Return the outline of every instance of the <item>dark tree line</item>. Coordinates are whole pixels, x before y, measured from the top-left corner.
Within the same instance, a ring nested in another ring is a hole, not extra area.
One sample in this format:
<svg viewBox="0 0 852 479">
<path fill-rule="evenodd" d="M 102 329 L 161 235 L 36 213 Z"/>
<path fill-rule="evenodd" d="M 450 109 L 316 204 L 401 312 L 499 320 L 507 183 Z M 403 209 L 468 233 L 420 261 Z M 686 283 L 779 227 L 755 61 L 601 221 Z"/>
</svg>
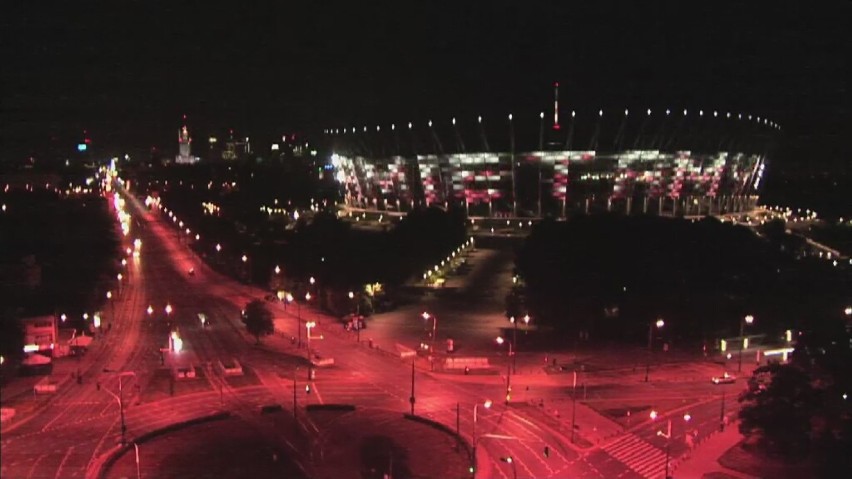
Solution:
<svg viewBox="0 0 852 479">
<path fill-rule="evenodd" d="M 637 216 L 596 215 L 576 217 L 567 222 L 545 221 L 537 226 L 517 254 L 516 268 L 525 286 L 514 291 L 507 300 L 507 309 L 515 314 L 525 309 L 545 324 L 564 331 L 590 330 L 595 337 L 641 340 L 646 337 L 649 322 L 658 316 L 667 319 L 667 334 L 689 339 L 708 339 L 734 331 L 741 317 L 748 313 L 760 318 L 760 330 L 774 332 L 805 325 L 814 315 L 840 312 L 850 285 L 848 272 L 816 260 L 798 260 L 776 240 L 758 237 L 745 227 L 725 224 L 710 218 L 696 222 Z"/>
<path fill-rule="evenodd" d="M 81 314 L 99 307 L 117 272 L 118 244 L 116 224 L 105 199 L 96 195 L 64 197 L 52 192 L 37 190 L 31 192 L 12 191 L 4 196 L 3 201 L 7 206 L 7 211 L 0 215 L 0 260 L 5 274 L 0 293 L 4 323 L 23 317 L 61 313 L 66 313 L 72 318 L 70 326 L 81 326 Z M 9 336 L 1 334 L 0 341 L 17 342 Z M 5 325 L 5 329 L 14 330 L 11 326 Z"/>
</svg>

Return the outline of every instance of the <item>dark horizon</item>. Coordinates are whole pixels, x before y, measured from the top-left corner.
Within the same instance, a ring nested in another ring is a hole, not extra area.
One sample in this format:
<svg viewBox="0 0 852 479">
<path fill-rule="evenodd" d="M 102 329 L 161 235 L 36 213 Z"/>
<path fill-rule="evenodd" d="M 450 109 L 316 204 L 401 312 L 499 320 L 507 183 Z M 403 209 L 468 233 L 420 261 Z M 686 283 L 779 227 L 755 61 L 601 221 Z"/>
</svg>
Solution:
<svg viewBox="0 0 852 479">
<path fill-rule="evenodd" d="M 73 147 L 86 129 L 96 149 L 143 151 L 153 146 L 171 152 L 182 115 L 187 114 L 196 142 L 207 134 L 232 128 L 239 134 L 271 139 L 285 132 L 320 131 L 324 128 L 483 116 L 497 118 L 512 112 L 518 117 L 552 111 L 552 81 L 559 81 L 561 115 L 571 110 L 666 108 L 742 112 L 770 118 L 784 126 L 784 138 L 806 150 L 820 148 L 820 158 L 838 163 L 849 143 L 839 136 L 850 123 L 844 54 L 849 43 L 843 29 L 850 5 L 837 3 L 819 10 L 776 6 L 771 11 L 752 4 L 710 4 L 685 11 L 674 7 L 516 6 L 511 3 L 436 7 L 398 5 L 257 8 L 206 4 L 190 6 L 145 3 L 60 4 L 50 9 L 19 4 L 9 8 L 4 20 L 2 125 L 3 160 L 18 161 L 53 137 Z"/>
</svg>

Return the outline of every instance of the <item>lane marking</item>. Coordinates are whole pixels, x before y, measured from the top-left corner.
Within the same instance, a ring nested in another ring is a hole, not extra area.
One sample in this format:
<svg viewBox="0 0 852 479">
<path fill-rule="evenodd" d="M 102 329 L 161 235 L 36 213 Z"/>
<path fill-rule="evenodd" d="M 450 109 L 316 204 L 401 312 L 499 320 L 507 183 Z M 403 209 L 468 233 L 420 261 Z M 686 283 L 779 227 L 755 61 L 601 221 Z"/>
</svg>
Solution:
<svg viewBox="0 0 852 479">
<path fill-rule="evenodd" d="M 66 453 L 63 458 L 58 467 L 57 470 L 56 474 L 54 475 L 55 479 L 59 479 L 63 476 L 61 474 L 64 466 L 68 458 L 76 446 L 72 446 L 67 449 Z"/>
</svg>

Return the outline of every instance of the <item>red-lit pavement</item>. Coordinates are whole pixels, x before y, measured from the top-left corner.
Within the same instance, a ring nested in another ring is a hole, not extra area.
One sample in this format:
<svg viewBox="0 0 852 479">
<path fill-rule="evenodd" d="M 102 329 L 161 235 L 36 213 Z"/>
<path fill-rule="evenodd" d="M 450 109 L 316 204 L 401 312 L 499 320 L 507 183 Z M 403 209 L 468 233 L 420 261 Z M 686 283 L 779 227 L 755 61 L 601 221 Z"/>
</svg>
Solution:
<svg viewBox="0 0 852 479">
<path fill-rule="evenodd" d="M 456 423 L 456 403 L 460 411 L 458 417 L 461 433 L 471 440 L 473 404 L 490 399 L 496 404 L 491 411 L 482 410 L 477 426 L 478 435 L 487 430 L 480 443 L 482 477 L 510 477 L 511 470 L 501 457 L 512 456 L 520 471 L 525 471 L 533 477 L 560 477 L 566 473 L 579 477 L 608 477 L 612 474 L 631 474 L 629 458 L 619 462 L 600 450 L 596 456 L 559 445 L 565 439 L 529 420 L 521 411 L 505 410 L 500 403 L 506 391 L 501 377 L 481 377 L 469 383 L 449 380 L 454 378 L 428 375 L 426 363 L 418 367 L 415 383 L 416 412 L 453 427 Z M 269 368 L 255 367 L 261 380 L 287 405 L 292 393 L 292 378 L 295 373 L 297 380 L 297 398 L 298 402 L 346 403 L 407 411 L 410 392 L 410 365 L 401 359 L 372 350 L 364 344 L 369 336 L 362 337 L 362 345 L 353 344 L 355 335 L 342 332 L 337 321 L 303 305 L 301 312 L 302 326 L 306 320 L 317 320 L 323 324 L 313 332 L 325 339 L 312 341 L 313 349 L 335 359 L 335 366 L 329 369 L 318 369 L 311 396 L 303 394 L 304 360 L 301 371 L 294 373 L 292 365 L 271 364 Z M 263 291 L 235 283 L 205 268 L 196 268 L 196 281 L 204 286 L 213 297 L 227 299 L 231 304 L 231 312 L 216 320 L 227 319 L 248 343 L 254 340 L 245 336 L 237 317 L 237 309 L 250 300 L 264 296 Z M 295 349 L 288 338 L 295 334 L 296 317 L 292 305 L 288 311 L 280 304 L 271 304 L 277 311 L 277 335 L 264 339 L 263 350 L 276 350 L 300 356 L 306 355 L 305 349 Z M 709 380 L 703 376 L 717 366 L 697 370 L 682 366 L 665 366 L 668 370 L 658 369 L 655 374 L 666 377 L 678 372 L 709 387 Z M 542 392 L 543 397 L 565 397 L 564 387 L 555 386 L 550 378 L 531 379 L 533 391 Z M 188 250 L 175 247 L 176 262 L 185 266 L 198 263 Z M 526 394 L 524 376 L 517 376 L 514 389 L 516 400 Z M 386 352 L 395 353 L 394 345 L 380 344 Z M 544 446 L 550 447 L 550 458 L 544 458 Z M 597 380 L 590 374 L 587 383 L 592 384 Z M 656 445 L 656 431 L 649 431 Z M 619 373 L 621 379 L 632 374 Z M 660 391 L 650 391 L 648 395 L 652 396 Z M 597 470 L 601 464 L 606 473 Z M 674 458 L 678 449 L 673 445 Z"/>
<path fill-rule="evenodd" d="M 302 321 L 315 320 L 322 324 L 314 333 L 325 338 L 312 341 L 312 348 L 327 357 L 333 357 L 335 364 L 329 368 L 318 368 L 310 396 L 304 392 L 306 376 L 305 348 L 295 349 L 290 341 L 290 336 L 296 336 L 294 307 L 285 312 L 283 304 L 271 304 L 285 331 L 264 339 L 261 348 L 253 347 L 254 339 L 246 335 L 238 318 L 238 311 L 249 300 L 264 297 L 264 291 L 233 282 L 199 263 L 188 249 L 178 242 L 173 230 L 163 227 L 163 221 L 152 221 L 150 228 L 158 236 L 170 253 L 172 263 L 184 268 L 194 267 L 196 272 L 180 295 L 173 299 L 184 337 L 187 356 L 196 355 L 202 362 L 215 360 L 208 344 L 219 340 L 223 345 L 211 348 L 221 357 L 237 356 L 243 364 L 257 372 L 258 377 L 278 401 L 286 407 L 292 402 L 292 381 L 295 365 L 301 368 L 297 373 L 297 401 L 301 404 L 313 402 L 350 404 L 408 412 L 411 392 L 411 367 L 408 361 L 372 350 L 365 343 L 355 344 L 354 337 L 345 334 L 337 321 L 305 306 L 301 310 Z M 499 380 L 481 384 L 456 384 L 428 374 L 428 363 L 420 362 L 415 377 L 415 413 L 436 419 L 454 429 L 456 422 L 456 405 L 460 404 L 459 424 L 462 434 L 471 440 L 473 405 L 491 399 L 495 405 L 490 411 L 480 407 L 481 414 L 477 426 L 483 473 L 480 477 L 511 477 L 511 469 L 499 458 L 511 455 L 520 471 L 529 470 L 537 477 L 560 477 L 568 473 L 582 477 L 601 477 L 585 464 L 578 453 L 557 446 L 540 427 L 501 406 L 506 387 Z M 198 311 L 213 318 L 213 326 L 207 329 L 189 327 Z M 543 456 L 544 447 L 549 445 L 553 451 L 549 459 Z M 190 295 L 198 295 L 200 300 L 182 304 Z M 266 357 L 262 351 L 272 351 Z M 276 355 L 275 351 L 282 351 L 284 355 Z"/>
<path fill-rule="evenodd" d="M 320 322 L 311 345 L 315 353 L 334 358 L 334 366 L 317 369 L 309 395 L 305 390 L 307 379 L 306 348 L 296 348 L 289 339 L 297 333 L 295 311 L 274 303 L 277 333 L 256 346 L 239 320 L 239 310 L 250 300 L 264 297 L 265 292 L 227 279 L 202 264 L 161 216 L 152 213 L 138 232 L 144 243 L 140 267 L 116 305 L 117 318 L 103 343 L 114 345 L 101 358 L 91 351 L 92 371 L 82 385 L 71 384 L 40 414 L 3 438 L 3 477 L 80 477 L 117 444 L 120 437 L 116 400 L 93 384 L 100 377 L 102 388 L 116 390 L 114 375 L 94 374 L 105 369 L 135 371 L 142 396 L 134 397 L 134 382 L 126 385 L 128 439 L 162 427 L 225 409 L 251 421 L 261 429 L 266 427 L 258 414 L 259 406 L 276 403 L 292 408 L 294 380 L 298 408 L 310 403 L 342 403 L 408 413 L 411 393 L 411 362 L 400 357 L 390 337 L 369 347 L 365 337 L 356 345 L 353 335 L 344 332 L 338 321 L 304 305 L 301 310 L 303 329 L 305 319 Z M 554 427 L 545 419 L 552 404 L 565 401 L 570 375 L 525 374 L 513 377 L 513 406 L 503 405 L 506 389 L 503 376 L 456 376 L 430 373 L 428 362 L 420 358 L 415 371 L 415 413 L 443 423 L 473 442 L 473 408 L 478 403 L 476 430 L 479 470 L 477 477 L 512 477 L 512 465 L 500 459 L 511 456 L 519 477 L 654 477 L 657 465 L 636 462 L 631 454 L 655 459 L 663 447 L 652 423 L 626 428 L 628 435 L 602 438 L 597 446 L 571 445 L 563 423 Z M 657 370 L 651 384 L 639 384 L 638 373 L 621 373 L 621 378 L 584 377 L 589 401 L 617 401 L 620 394 L 652 401 L 667 396 L 698 399 L 701 395 L 675 383 L 657 381 L 679 370 Z M 167 346 L 169 330 L 178 329 L 184 342 L 184 352 L 165 356 L 166 366 L 195 366 L 204 378 L 191 381 L 200 391 L 136 403 L 151 388 L 160 367 L 159 348 Z M 587 429 L 603 422 L 595 411 L 584 407 L 577 419 L 579 436 L 595 438 Z M 223 378 L 217 371 L 217 363 L 237 359 L 249 371 L 245 378 Z M 718 424 L 718 402 L 692 410 L 694 424 Z M 635 385 L 609 393 L 593 386 L 610 382 Z M 682 452 L 675 427 L 671 457 Z M 713 399 L 709 380 L 694 384 Z M 519 364 L 521 370 L 535 370 L 536 358 Z M 203 313 L 211 322 L 203 328 L 196 314 Z M 704 375 L 684 365 L 683 375 Z M 145 310 L 150 303 L 156 312 L 149 317 Z M 130 201 L 138 217 L 141 206 Z M 165 304 L 172 305 L 172 314 L 165 314 Z M 192 266 L 196 273 L 191 278 L 186 272 Z M 494 402 L 490 409 L 483 406 L 486 400 Z"/>
<path fill-rule="evenodd" d="M 126 401 L 132 398 L 136 384 L 145 380 L 144 372 L 150 370 L 155 362 L 155 350 L 151 343 L 152 333 L 144 324 L 141 313 L 149 297 L 146 278 L 149 271 L 141 266 L 142 258 L 130 258 L 122 273 L 121 289 L 114 293 L 114 308 L 108 304 L 103 307 L 103 332 L 95 340 L 87 355 L 80 359 L 66 358 L 56 360 L 53 376 L 59 383 L 58 391 L 52 398 L 36 400 L 41 404 L 29 417 L 17 419 L 3 429 L 2 452 L 2 477 L 34 477 L 65 478 L 82 477 L 89 463 L 105 445 L 115 440 L 119 415 L 118 403 L 109 392 L 118 393 L 118 377 L 112 373 L 105 373 L 104 369 L 115 371 L 139 371 L 137 378 L 127 377 L 124 381 Z M 83 376 L 81 384 L 72 378 L 71 374 Z"/>
</svg>

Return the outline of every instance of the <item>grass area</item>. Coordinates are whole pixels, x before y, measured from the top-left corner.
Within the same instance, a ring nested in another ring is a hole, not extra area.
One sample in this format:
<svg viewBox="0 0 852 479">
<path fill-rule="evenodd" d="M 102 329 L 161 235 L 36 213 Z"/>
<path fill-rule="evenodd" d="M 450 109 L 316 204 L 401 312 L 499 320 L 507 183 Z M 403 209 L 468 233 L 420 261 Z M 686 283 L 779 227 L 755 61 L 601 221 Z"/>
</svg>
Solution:
<svg viewBox="0 0 852 479">
<path fill-rule="evenodd" d="M 812 465 L 806 460 L 795 462 L 789 461 L 778 455 L 768 455 L 753 447 L 745 446 L 741 443 L 727 450 L 719 459 L 719 463 L 724 467 L 757 477 L 770 477 L 774 479 L 796 479 L 806 477 L 813 477 L 814 473 Z"/>
<path fill-rule="evenodd" d="M 196 378 L 192 379 L 186 379 L 174 380 L 170 369 L 166 368 L 160 368 L 156 370 L 140 396 L 140 403 L 154 402 L 174 396 L 212 390 L 212 387 L 207 379 L 203 369 L 196 367 Z"/>
</svg>

